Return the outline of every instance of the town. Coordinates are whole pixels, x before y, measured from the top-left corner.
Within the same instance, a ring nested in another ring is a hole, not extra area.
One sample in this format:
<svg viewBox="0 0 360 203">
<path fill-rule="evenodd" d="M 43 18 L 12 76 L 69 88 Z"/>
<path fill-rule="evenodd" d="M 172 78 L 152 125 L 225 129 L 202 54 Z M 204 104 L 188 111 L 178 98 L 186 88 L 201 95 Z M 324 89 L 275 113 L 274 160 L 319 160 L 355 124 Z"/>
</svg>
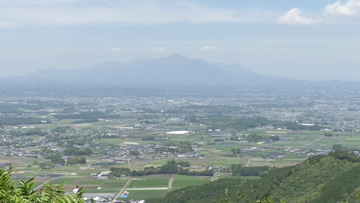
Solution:
<svg viewBox="0 0 360 203">
<path fill-rule="evenodd" d="M 234 176 L 241 178 L 259 178 L 273 168 L 294 165 L 300 163 L 309 157 L 328 153 L 334 149 L 346 148 L 359 155 L 360 140 L 358 137 L 360 120 L 358 119 L 360 106 L 358 99 L 360 95 L 352 92 L 318 92 L 312 91 L 290 92 L 267 92 L 244 90 L 231 96 L 213 95 L 180 95 L 176 94 L 164 96 L 84 97 L 0 97 L 0 167 L 6 168 L 12 167 L 14 171 L 13 178 L 17 181 L 35 177 L 36 189 L 42 188 L 44 183 L 61 184 L 66 190 L 75 192 L 82 186 L 86 198 L 101 202 L 140 202 L 148 198 L 163 197 L 170 191 L 193 185 L 208 183 L 225 177 Z M 235 171 L 235 167 L 240 167 L 241 174 Z"/>
</svg>

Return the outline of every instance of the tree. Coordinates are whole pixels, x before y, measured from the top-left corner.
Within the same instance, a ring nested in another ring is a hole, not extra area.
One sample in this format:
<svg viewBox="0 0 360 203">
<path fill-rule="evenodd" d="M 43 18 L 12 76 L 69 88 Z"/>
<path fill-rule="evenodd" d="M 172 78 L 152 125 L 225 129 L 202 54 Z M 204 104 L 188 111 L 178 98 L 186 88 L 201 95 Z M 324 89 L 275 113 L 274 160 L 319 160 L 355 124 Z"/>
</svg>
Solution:
<svg viewBox="0 0 360 203">
<path fill-rule="evenodd" d="M 334 135 L 331 133 L 325 132 L 324 135 L 326 137 L 332 137 Z"/>
<path fill-rule="evenodd" d="M 82 188 L 75 194 L 71 193 L 67 194 L 65 192 L 60 186 L 54 186 L 50 184 L 45 184 L 43 189 L 38 191 L 34 191 L 34 177 L 26 181 L 20 181 L 20 186 L 15 186 L 15 182 L 14 184 L 11 180 L 12 167 L 6 172 L 5 170 L 0 170 L 0 201 L 8 203 L 50 203 L 55 202 L 78 203 L 86 203 L 83 199 L 83 195 Z"/>
<path fill-rule="evenodd" d="M 240 155 L 241 153 L 241 149 L 237 148 L 235 149 L 231 149 L 231 150 L 234 156 L 235 155 Z"/>
<path fill-rule="evenodd" d="M 123 175 L 130 176 L 131 174 L 131 170 L 127 168 L 115 167 L 114 167 L 110 168 L 110 170 L 111 172 L 109 176 L 112 177 L 121 177 Z"/>
<path fill-rule="evenodd" d="M 340 144 L 334 144 L 333 146 L 333 150 L 337 150 L 342 148 L 342 145 Z"/>
<path fill-rule="evenodd" d="M 140 152 L 135 150 L 132 151 L 131 150 L 129 154 L 135 156 L 139 156 L 140 154 Z"/>
<path fill-rule="evenodd" d="M 64 155 L 73 156 L 71 155 L 78 156 L 89 155 L 93 154 L 93 150 L 87 147 L 83 148 L 70 147 L 72 148 L 68 148 L 64 150 Z"/>
<path fill-rule="evenodd" d="M 271 140 L 275 141 L 279 141 L 280 139 L 280 137 L 276 135 L 275 135 L 271 137 Z"/>
<path fill-rule="evenodd" d="M 69 157 L 67 161 L 67 165 L 80 164 L 85 164 L 86 162 L 86 157 L 82 156 L 78 156 L 80 157 Z"/>
<path fill-rule="evenodd" d="M 41 169 L 49 169 L 53 167 L 53 164 L 48 162 L 43 162 L 45 163 L 41 163 L 40 166 Z"/>
<path fill-rule="evenodd" d="M 65 164 L 65 160 L 63 160 L 61 155 L 57 153 L 58 154 L 54 154 L 51 158 L 52 163 L 55 164 L 59 164 L 64 165 Z"/>
</svg>

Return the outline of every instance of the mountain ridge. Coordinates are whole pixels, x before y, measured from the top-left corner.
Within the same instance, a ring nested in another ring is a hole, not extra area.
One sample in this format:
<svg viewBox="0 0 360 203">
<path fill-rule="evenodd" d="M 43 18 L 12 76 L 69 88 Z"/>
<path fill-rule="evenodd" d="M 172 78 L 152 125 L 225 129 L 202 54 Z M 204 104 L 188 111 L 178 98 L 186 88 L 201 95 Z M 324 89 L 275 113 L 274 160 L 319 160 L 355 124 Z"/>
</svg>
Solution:
<svg viewBox="0 0 360 203">
<path fill-rule="evenodd" d="M 104 87 L 119 88 L 149 88 L 173 91 L 176 89 L 190 91 L 202 89 L 208 92 L 213 89 L 219 92 L 231 89 L 254 89 L 277 90 L 334 90 L 338 91 L 349 90 L 353 90 L 360 91 L 360 82 L 332 81 L 316 81 L 294 80 L 276 76 L 261 75 L 246 68 L 238 64 L 227 65 L 219 63 L 209 63 L 201 59 L 191 59 L 178 54 L 173 55 L 161 58 L 153 59 L 140 59 L 126 63 L 118 62 L 111 62 L 101 63 L 84 69 L 70 70 L 47 70 L 39 71 L 25 75 L 0 79 L 0 86 L 4 89 L 21 89 L 21 90 L 41 88 L 54 89 L 65 88 L 68 90 L 90 88 L 100 88 Z"/>
<path fill-rule="evenodd" d="M 241 86 L 247 84 L 254 80 L 268 80 L 268 76 L 263 76 L 247 69 L 238 64 L 226 65 L 218 63 L 214 64 L 209 63 L 201 59 L 192 59 L 176 54 L 167 57 L 149 60 L 136 60 L 128 63 L 112 62 L 98 64 L 88 68 L 73 70 L 47 70 L 39 71 L 22 76 L 13 77 L 9 80 L 16 79 L 35 80 L 38 82 L 60 82 L 83 83 L 106 85 L 110 85 L 147 87 L 156 86 Z"/>
</svg>

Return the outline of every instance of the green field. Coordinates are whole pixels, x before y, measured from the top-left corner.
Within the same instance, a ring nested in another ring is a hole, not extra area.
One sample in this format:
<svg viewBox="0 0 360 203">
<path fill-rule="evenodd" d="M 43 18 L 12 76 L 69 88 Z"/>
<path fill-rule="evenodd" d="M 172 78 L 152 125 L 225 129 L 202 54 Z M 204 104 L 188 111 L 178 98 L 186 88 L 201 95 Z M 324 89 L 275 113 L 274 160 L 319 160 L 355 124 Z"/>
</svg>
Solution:
<svg viewBox="0 0 360 203">
<path fill-rule="evenodd" d="M 63 176 L 65 177 L 61 177 L 50 182 L 50 183 L 55 184 L 68 185 L 72 185 L 73 182 L 83 177 L 75 176 Z"/>
<path fill-rule="evenodd" d="M 211 179 L 208 177 L 202 177 L 190 176 L 178 175 L 174 175 L 174 179 L 173 186 L 174 189 L 177 189 L 190 186 L 196 185 L 200 185 L 211 182 Z"/>
<path fill-rule="evenodd" d="M 129 191 L 129 196 L 127 198 L 128 200 L 132 199 L 137 200 L 143 200 L 153 198 L 158 198 L 163 197 L 169 192 L 166 190 L 140 190 L 138 191 Z"/>
<path fill-rule="evenodd" d="M 79 185 L 86 186 L 96 186 L 102 188 L 100 189 L 86 189 L 86 187 L 84 188 L 85 192 L 90 193 L 115 193 L 120 191 L 120 190 L 125 184 L 128 180 L 126 179 L 109 179 L 107 180 L 87 179 L 80 182 Z"/>
<path fill-rule="evenodd" d="M 160 187 L 168 187 L 169 179 L 167 178 L 145 178 L 141 180 L 132 180 L 132 181 L 129 187 L 132 188 L 143 188 Z"/>
<path fill-rule="evenodd" d="M 127 181 L 127 179 L 111 179 L 105 180 L 89 179 L 85 179 L 87 180 L 83 180 L 78 184 L 83 185 L 102 185 L 106 184 L 119 185 L 124 185 Z"/>
</svg>

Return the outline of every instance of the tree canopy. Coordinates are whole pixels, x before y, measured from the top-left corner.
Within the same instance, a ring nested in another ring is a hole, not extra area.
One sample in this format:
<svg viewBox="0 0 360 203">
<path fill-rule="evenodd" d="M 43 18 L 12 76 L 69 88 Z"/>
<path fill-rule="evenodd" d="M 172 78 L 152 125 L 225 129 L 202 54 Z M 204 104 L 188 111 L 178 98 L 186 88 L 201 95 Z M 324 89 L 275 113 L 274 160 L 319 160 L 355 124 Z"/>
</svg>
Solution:
<svg viewBox="0 0 360 203">
<path fill-rule="evenodd" d="M 11 180 L 12 169 L 11 168 L 7 171 L 0 169 L 0 202 L 9 203 L 51 203 L 55 202 L 64 203 L 85 203 L 82 197 L 83 193 L 81 187 L 76 194 L 72 193 L 67 194 L 60 186 L 53 186 L 55 185 L 45 183 L 43 189 L 36 191 L 34 189 L 34 177 L 26 181 L 20 181 L 20 183 L 17 187 Z"/>
</svg>

